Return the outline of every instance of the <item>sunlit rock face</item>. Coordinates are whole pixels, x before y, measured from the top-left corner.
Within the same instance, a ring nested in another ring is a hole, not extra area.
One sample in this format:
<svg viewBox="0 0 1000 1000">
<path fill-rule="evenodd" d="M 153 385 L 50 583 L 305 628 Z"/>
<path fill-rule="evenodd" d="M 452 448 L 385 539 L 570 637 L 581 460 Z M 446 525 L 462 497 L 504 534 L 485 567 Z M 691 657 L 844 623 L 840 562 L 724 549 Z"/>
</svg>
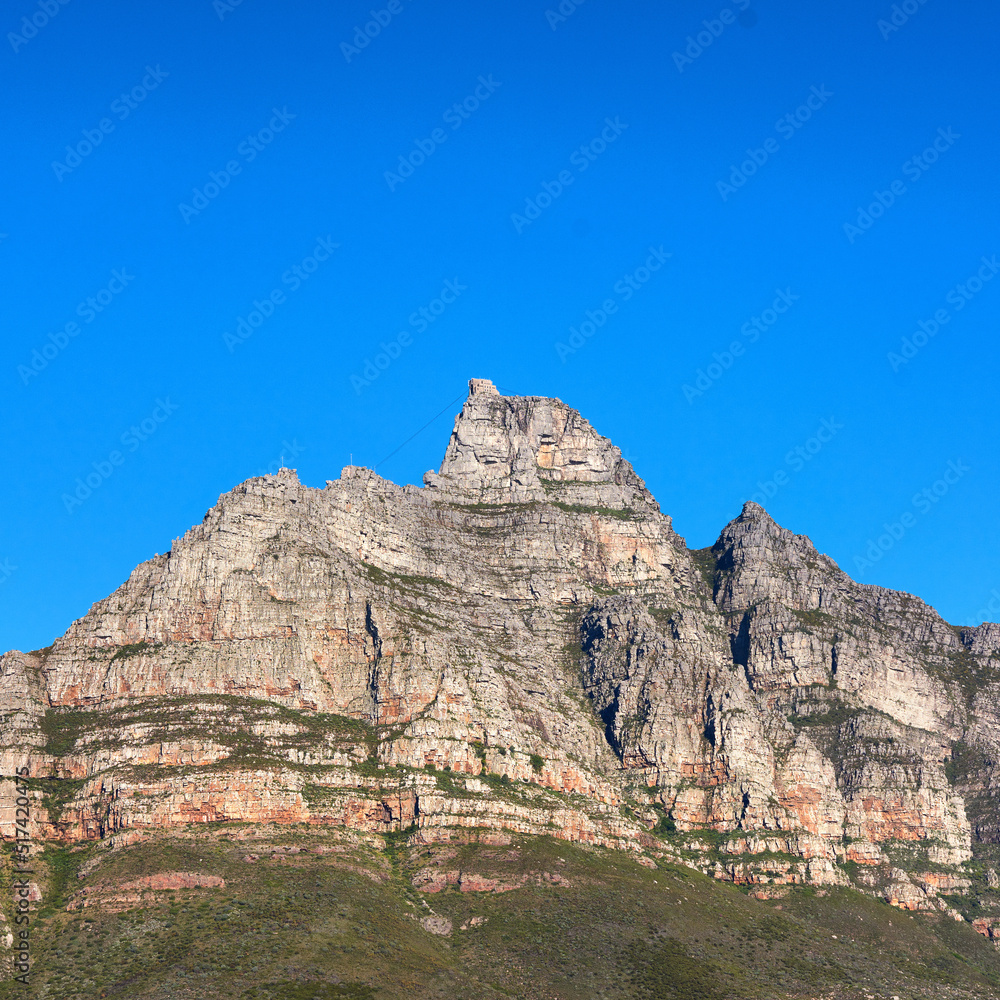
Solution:
<svg viewBox="0 0 1000 1000">
<path fill-rule="evenodd" d="M 426 473 L 423 488 L 396 486 L 364 468 L 348 467 L 322 490 L 303 486 L 291 470 L 247 481 L 230 492 L 164 554 L 149 560 L 46 650 L 0 657 L 0 752 L 6 776 L 24 767 L 37 779 L 32 821 L 40 837 L 129 839 L 175 824 L 234 821 L 329 824 L 374 832 L 408 829 L 427 842 L 538 833 L 635 850 L 679 852 L 719 876 L 744 881 L 845 881 L 844 861 L 871 873 L 871 887 L 907 906 L 936 906 L 942 865 L 958 878 L 976 843 L 1000 840 L 997 762 L 1000 758 L 1000 625 L 956 629 L 914 596 L 855 583 L 807 540 L 778 526 L 759 505 L 748 503 L 710 550 L 690 552 L 620 451 L 559 399 L 501 396 L 490 381 L 474 379 L 437 473 Z M 7 781 L 0 810 L 0 830 L 14 836 L 14 785 Z"/>
</svg>

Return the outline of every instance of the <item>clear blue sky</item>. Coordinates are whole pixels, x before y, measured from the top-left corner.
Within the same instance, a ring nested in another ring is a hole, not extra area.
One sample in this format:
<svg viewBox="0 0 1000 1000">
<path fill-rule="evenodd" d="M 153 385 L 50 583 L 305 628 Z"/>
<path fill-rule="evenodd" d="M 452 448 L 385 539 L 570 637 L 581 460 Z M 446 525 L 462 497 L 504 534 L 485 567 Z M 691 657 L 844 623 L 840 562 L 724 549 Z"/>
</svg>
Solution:
<svg viewBox="0 0 1000 1000">
<path fill-rule="evenodd" d="M 2 209 L 0 216 L 3 461 L 0 530 L 0 649 L 42 647 L 202 516 L 220 494 L 286 456 L 305 483 L 320 487 L 354 457 L 393 480 L 414 483 L 440 460 L 469 376 L 491 378 L 507 392 L 562 397 L 623 449 L 692 547 L 706 546 L 755 493 L 781 524 L 806 535 L 857 579 L 916 592 L 954 622 L 969 623 L 1000 589 L 997 557 L 999 284 L 986 262 L 1000 252 L 996 62 L 1000 16 L 995 2 L 902 4 L 865 0 L 818 6 L 768 0 L 562 4 L 549 0 L 308 2 L 180 0 L 169 5 L 15 0 L 1 14 Z M 72 495 L 89 474 L 98 485 L 79 504 Z M 858 563 L 882 535 L 880 559 Z M 582 325 L 611 301 L 602 326 Z"/>
</svg>

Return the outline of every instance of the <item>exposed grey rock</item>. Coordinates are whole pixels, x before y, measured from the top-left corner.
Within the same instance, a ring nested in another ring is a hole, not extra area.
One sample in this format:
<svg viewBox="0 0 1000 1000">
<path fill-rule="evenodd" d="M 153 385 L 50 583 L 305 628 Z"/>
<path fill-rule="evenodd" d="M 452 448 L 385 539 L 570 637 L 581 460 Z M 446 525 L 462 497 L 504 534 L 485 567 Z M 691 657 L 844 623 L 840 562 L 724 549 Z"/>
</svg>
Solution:
<svg viewBox="0 0 1000 1000">
<path fill-rule="evenodd" d="M 619 450 L 558 399 L 500 396 L 491 382 L 474 379 L 438 472 L 425 475 L 425 488 L 400 487 L 353 465 L 322 490 L 303 487 L 292 470 L 249 480 L 230 492 L 166 553 L 143 564 L 47 650 L 0 658 L 3 773 L 28 762 L 33 774 L 82 779 L 84 786 L 60 812 L 41 798 L 36 813 L 43 835 L 129 838 L 166 824 L 234 819 L 341 824 L 370 831 L 414 827 L 425 841 L 532 831 L 618 846 L 673 851 L 685 831 L 691 848 L 705 829 L 727 835 L 712 865 L 719 877 L 753 878 L 755 855 L 792 857 L 766 877 L 845 882 L 841 862 L 886 867 L 899 842 L 914 853 L 912 887 L 890 879 L 897 902 L 929 901 L 935 889 L 919 872 L 960 869 L 977 842 L 1000 840 L 996 790 L 1000 785 L 1000 625 L 954 629 L 916 597 L 854 582 L 806 539 L 781 528 L 756 504 L 748 503 L 711 549 L 691 553 Z M 0 827 L 9 837 L 13 812 L 5 804 Z"/>
</svg>

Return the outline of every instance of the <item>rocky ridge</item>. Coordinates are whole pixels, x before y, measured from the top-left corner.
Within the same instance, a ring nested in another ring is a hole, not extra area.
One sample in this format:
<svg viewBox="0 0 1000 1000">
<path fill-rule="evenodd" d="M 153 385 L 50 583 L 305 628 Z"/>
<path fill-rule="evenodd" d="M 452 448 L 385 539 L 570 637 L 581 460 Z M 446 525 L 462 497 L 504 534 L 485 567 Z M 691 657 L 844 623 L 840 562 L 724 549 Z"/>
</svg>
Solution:
<svg viewBox="0 0 1000 1000">
<path fill-rule="evenodd" d="M 916 597 L 856 583 L 803 537 L 783 529 L 751 502 L 708 550 L 690 551 L 620 451 L 559 399 L 501 396 L 489 381 L 473 379 L 438 473 L 426 473 L 423 488 L 398 486 L 363 468 L 348 467 L 322 490 L 304 487 L 291 470 L 247 481 L 229 493 L 166 553 L 148 561 L 46 650 L 0 656 L 1 773 L 30 769 L 37 838 L 127 843 L 173 826 L 197 823 L 314 824 L 378 833 L 400 831 L 421 842 L 503 841 L 518 832 L 678 857 L 719 877 L 768 889 L 789 882 L 854 884 L 907 908 L 947 909 L 990 930 L 1000 923 L 999 855 L 1000 626 L 952 627 Z M 13 783 L 7 779 L 0 804 L 0 833 L 14 837 Z"/>
</svg>

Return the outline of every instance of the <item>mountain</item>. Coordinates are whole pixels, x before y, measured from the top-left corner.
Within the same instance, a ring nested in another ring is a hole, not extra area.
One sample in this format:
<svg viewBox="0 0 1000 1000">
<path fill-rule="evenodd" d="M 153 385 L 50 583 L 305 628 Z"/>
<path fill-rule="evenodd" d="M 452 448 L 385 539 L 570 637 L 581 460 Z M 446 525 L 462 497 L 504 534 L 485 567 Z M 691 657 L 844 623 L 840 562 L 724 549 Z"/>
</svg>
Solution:
<svg viewBox="0 0 1000 1000">
<path fill-rule="evenodd" d="M 149 560 L 45 650 L 0 656 L 0 761 L 3 775 L 28 772 L 33 836 L 52 858 L 120 858 L 170 837 L 336 833 L 367 845 L 375 834 L 394 844 L 438 860 L 412 875 L 410 893 L 461 885 L 461 873 L 439 860 L 458 851 L 498 849 L 529 835 L 582 845 L 738 886 L 760 899 L 787 899 L 801 887 L 829 894 L 857 891 L 1000 940 L 1000 625 L 952 626 L 915 596 L 854 582 L 806 538 L 783 529 L 751 502 L 708 549 L 690 551 L 618 448 L 557 398 L 501 396 L 490 381 L 473 379 L 438 472 L 425 474 L 423 488 L 396 485 L 353 465 L 322 489 L 303 487 L 292 470 L 249 480 L 230 492 L 164 554 Z M 100 904 L 83 871 L 79 886 L 52 877 L 42 892 L 73 912 Z M 4 780 L 0 832 L 15 839 L 15 785 Z M 519 884 L 558 885 L 558 871 L 518 873 Z"/>
</svg>

